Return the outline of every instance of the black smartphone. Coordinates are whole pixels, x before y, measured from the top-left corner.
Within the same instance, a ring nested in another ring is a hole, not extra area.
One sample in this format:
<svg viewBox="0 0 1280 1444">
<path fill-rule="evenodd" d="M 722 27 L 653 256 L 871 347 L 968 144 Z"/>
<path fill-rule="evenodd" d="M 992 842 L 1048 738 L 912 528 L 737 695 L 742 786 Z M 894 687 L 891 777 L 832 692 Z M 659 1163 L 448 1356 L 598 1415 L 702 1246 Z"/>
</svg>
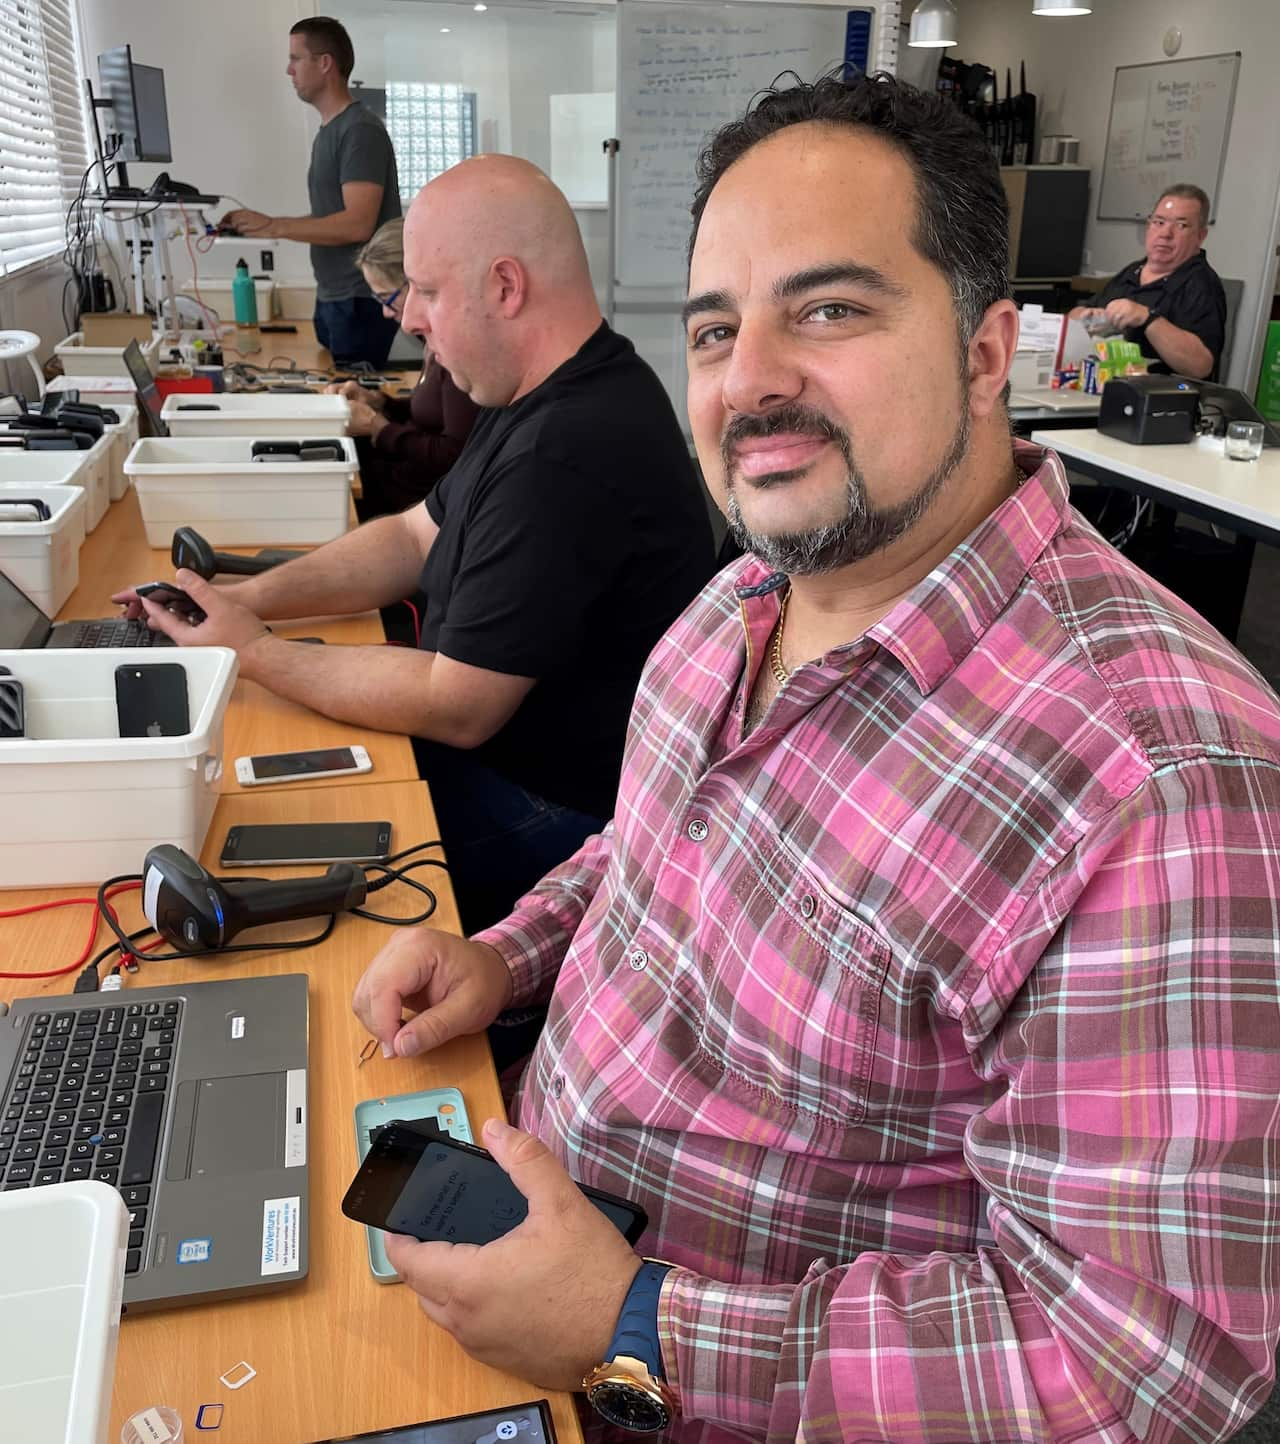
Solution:
<svg viewBox="0 0 1280 1444">
<path fill-rule="evenodd" d="M 220 404 L 214 403 L 185 402 L 177 405 L 176 410 L 180 412 L 193 412 L 197 411 L 208 412 L 216 412 L 221 410 Z"/>
<path fill-rule="evenodd" d="M 478 1413 L 431 1420 L 416 1424 L 332 1438 L 314 1444 L 489 1444 L 516 1441 L 520 1444 L 557 1444 L 549 1406 L 546 1399 L 508 1405 Z"/>
<path fill-rule="evenodd" d="M 264 455 L 272 456 L 289 455 L 297 455 L 303 443 L 299 440 L 254 440 L 251 445 L 251 457 L 255 458 Z"/>
<path fill-rule="evenodd" d="M 186 670 L 183 665 L 175 663 L 131 664 L 119 665 L 114 671 L 119 735 L 123 737 L 169 737 L 186 735 L 191 731 Z"/>
<path fill-rule="evenodd" d="M 344 1215 L 358 1222 L 426 1241 L 481 1244 L 492 1242 L 518 1226 L 527 1215 L 527 1201 L 488 1151 L 448 1137 L 429 1136 L 410 1121 L 395 1121 L 385 1127 L 373 1141 L 341 1204 Z M 643 1209 L 622 1198 L 578 1184 L 585 1197 L 634 1245 L 649 1223 Z"/>
<path fill-rule="evenodd" d="M 182 589 L 171 583 L 159 582 L 138 584 L 135 589 L 139 596 L 148 598 L 196 625 L 206 620 L 206 615 L 194 600 Z"/>
<path fill-rule="evenodd" d="M 227 867 L 327 863 L 345 861 L 365 862 L 382 860 L 389 855 L 392 827 L 389 821 L 367 822 L 263 825 L 236 825 L 229 828 L 220 859 L 220 864 Z"/>
</svg>

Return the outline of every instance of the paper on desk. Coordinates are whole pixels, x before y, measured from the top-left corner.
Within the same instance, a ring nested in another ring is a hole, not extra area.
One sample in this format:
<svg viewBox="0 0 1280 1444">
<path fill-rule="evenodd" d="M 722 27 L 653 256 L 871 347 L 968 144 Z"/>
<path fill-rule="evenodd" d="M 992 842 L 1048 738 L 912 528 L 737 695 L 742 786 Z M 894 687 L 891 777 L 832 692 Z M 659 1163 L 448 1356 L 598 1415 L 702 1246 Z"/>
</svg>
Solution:
<svg viewBox="0 0 1280 1444">
<path fill-rule="evenodd" d="M 1093 353 L 1093 342 L 1082 321 L 1072 320 L 1060 313 L 1045 312 L 1040 305 L 1029 303 L 1019 308 L 1020 328 L 1017 351 L 1052 351 L 1054 355 L 1054 370 L 1078 364 L 1084 357 Z"/>
</svg>

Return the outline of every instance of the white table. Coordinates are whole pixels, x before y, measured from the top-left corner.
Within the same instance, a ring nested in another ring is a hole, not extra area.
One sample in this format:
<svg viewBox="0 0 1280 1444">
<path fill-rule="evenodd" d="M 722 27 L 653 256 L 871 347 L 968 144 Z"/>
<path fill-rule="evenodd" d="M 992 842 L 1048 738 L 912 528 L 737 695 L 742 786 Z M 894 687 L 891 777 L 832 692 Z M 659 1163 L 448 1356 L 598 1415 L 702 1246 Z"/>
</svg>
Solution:
<svg viewBox="0 0 1280 1444">
<path fill-rule="evenodd" d="M 1058 451 L 1070 468 L 1104 484 L 1115 485 L 1273 545 L 1280 546 L 1280 449 L 1266 448 L 1258 462 L 1248 463 L 1225 459 L 1222 438 L 1199 438 L 1189 444 L 1156 446 L 1129 444 L 1090 430 L 1045 430 L 1034 431 L 1030 440 Z"/>
<path fill-rule="evenodd" d="M 1232 641 L 1236 639 L 1248 585 L 1256 540 L 1280 547 L 1280 449 L 1265 449 L 1257 463 L 1236 462 L 1224 458 L 1222 438 L 1199 438 L 1188 444 L 1156 446 L 1130 444 L 1089 430 L 1050 430 L 1034 430 L 1031 439 L 1056 451 L 1071 470 L 1103 484 L 1146 497 L 1167 510 L 1157 513 L 1156 546 L 1176 546 L 1173 512 L 1184 512 L 1230 530 L 1235 537 L 1229 569 L 1216 567 L 1199 577 L 1183 569 L 1180 580 L 1171 575 L 1163 578 Z M 1149 569 L 1161 576 L 1161 567 L 1149 564 Z"/>
</svg>

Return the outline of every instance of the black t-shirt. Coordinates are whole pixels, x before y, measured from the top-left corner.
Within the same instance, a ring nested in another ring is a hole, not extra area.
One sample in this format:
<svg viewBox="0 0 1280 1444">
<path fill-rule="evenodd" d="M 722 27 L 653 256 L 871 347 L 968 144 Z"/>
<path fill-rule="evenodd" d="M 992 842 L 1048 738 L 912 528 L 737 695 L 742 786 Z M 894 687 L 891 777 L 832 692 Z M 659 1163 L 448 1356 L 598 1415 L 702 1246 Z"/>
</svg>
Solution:
<svg viewBox="0 0 1280 1444">
<path fill-rule="evenodd" d="M 627 341 L 602 324 L 578 352 L 535 389 L 505 409 L 481 409 L 461 456 L 424 502 L 439 531 L 423 569 L 421 587 L 426 599 L 420 646 L 475 667 L 538 679 L 512 718 L 474 754 L 496 771 L 548 801 L 606 819 L 613 814 L 628 716 L 643 663 L 658 639 L 713 571 L 713 542 L 705 503 L 673 409 L 655 374 Z"/>
<path fill-rule="evenodd" d="M 1133 262 L 1111 279 L 1093 304 L 1102 307 L 1114 299 L 1130 299 L 1157 312 L 1173 324 L 1196 335 L 1212 354 L 1214 365 L 1209 379 L 1215 378 L 1225 338 L 1226 300 L 1222 284 L 1201 250 L 1168 276 L 1144 285 L 1140 277 L 1146 258 Z M 1171 368 L 1162 361 L 1144 330 L 1126 329 L 1125 339 L 1138 342 L 1143 356 L 1156 362 L 1149 370 L 1168 375 Z"/>
</svg>

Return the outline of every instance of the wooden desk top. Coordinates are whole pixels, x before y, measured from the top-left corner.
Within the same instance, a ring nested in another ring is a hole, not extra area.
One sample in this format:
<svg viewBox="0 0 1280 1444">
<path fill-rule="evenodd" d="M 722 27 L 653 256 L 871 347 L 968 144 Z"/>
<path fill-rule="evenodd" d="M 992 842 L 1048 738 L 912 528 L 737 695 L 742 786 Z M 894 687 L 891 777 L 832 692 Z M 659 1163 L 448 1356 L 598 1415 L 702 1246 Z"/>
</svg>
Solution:
<svg viewBox="0 0 1280 1444">
<path fill-rule="evenodd" d="M 256 683 L 239 681 L 227 711 L 224 734 L 224 756 L 228 761 L 219 787 L 225 792 L 240 792 L 231 762 L 236 756 L 362 744 L 368 749 L 374 770 L 349 778 L 285 784 L 258 790 L 281 791 L 286 788 L 346 786 L 359 781 L 377 783 L 417 779 L 418 774 L 411 743 L 405 736 L 337 722 L 298 704 L 277 697 Z M 142 580 L 171 578 L 173 570 L 168 553 L 148 547 L 135 493 L 131 488 L 121 500 L 111 505 L 97 529 L 87 537 L 80 554 L 80 584 L 58 614 L 58 620 L 111 616 L 115 610 L 109 599 L 113 592 Z M 273 624 L 282 637 L 320 635 L 330 644 L 375 645 L 385 641 L 379 614 L 371 612 L 357 616 Z"/>
<path fill-rule="evenodd" d="M 535 1399 L 542 1390 L 468 1359 L 450 1337 L 427 1321 L 407 1288 L 377 1283 L 368 1271 L 363 1230 L 340 1214 L 340 1200 L 357 1166 L 352 1111 L 361 1099 L 449 1085 L 461 1089 L 474 1130 L 503 1107 L 484 1038 L 461 1039 L 425 1059 L 385 1061 L 378 1055 L 357 1070 L 357 1056 L 367 1037 L 349 1008 L 353 986 L 391 929 L 346 916 L 326 943 L 309 951 L 145 965 L 137 980 L 149 984 L 305 971 L 310 977 L 311 1250 L 309 1278 L 273 1295 L 128 1316 L 121 1323 L 110 1439 L 117 1440 L 123 1420 L 141 1407 L 162 1402 L 179 1410 L 190 1438 L 199 1404 L 221 1402 L 226 1406 L 218 1439 L 225 1444 L 294 1444 Z M 415 782 L 224 797 L 219 804 L 201 861 L 214 869 L 228 825 L 285 821 L 392 820 L 397 848 L 437 836 L 426 786 Z M 77 957 L 85 938 L 88 908 L 66 908 L 0 922 L 0 956 L 6 969 L 50 967 Z M 68 993 L 72 977 L 37 982 L 0 981 L 0 998 Z M 438 926 L 457 931 L 457 916 L 445 875 L 428 869 L 424 875 L 439 897 Z M 582 1439 L 569 1395 L 552 1396 L 556 1428 L 563 1444 Z M 393 887 L 378 895 L 381 911 L 415 912 L 418 895 Z M 259 1374 L 239 1392 L 227 1391 L 217 1377 L 243 1359 Z M 84 891 L 0 892 L 0 910 Z M 141 924 L 136 893 L 119 898 L 121 923 L 131 930 Z M 305 937 L 315 923 L 299 922 L 273 930 L 279 937 Z M 293 870 L 262 869 L 273 876 Z"/>
</svg>

